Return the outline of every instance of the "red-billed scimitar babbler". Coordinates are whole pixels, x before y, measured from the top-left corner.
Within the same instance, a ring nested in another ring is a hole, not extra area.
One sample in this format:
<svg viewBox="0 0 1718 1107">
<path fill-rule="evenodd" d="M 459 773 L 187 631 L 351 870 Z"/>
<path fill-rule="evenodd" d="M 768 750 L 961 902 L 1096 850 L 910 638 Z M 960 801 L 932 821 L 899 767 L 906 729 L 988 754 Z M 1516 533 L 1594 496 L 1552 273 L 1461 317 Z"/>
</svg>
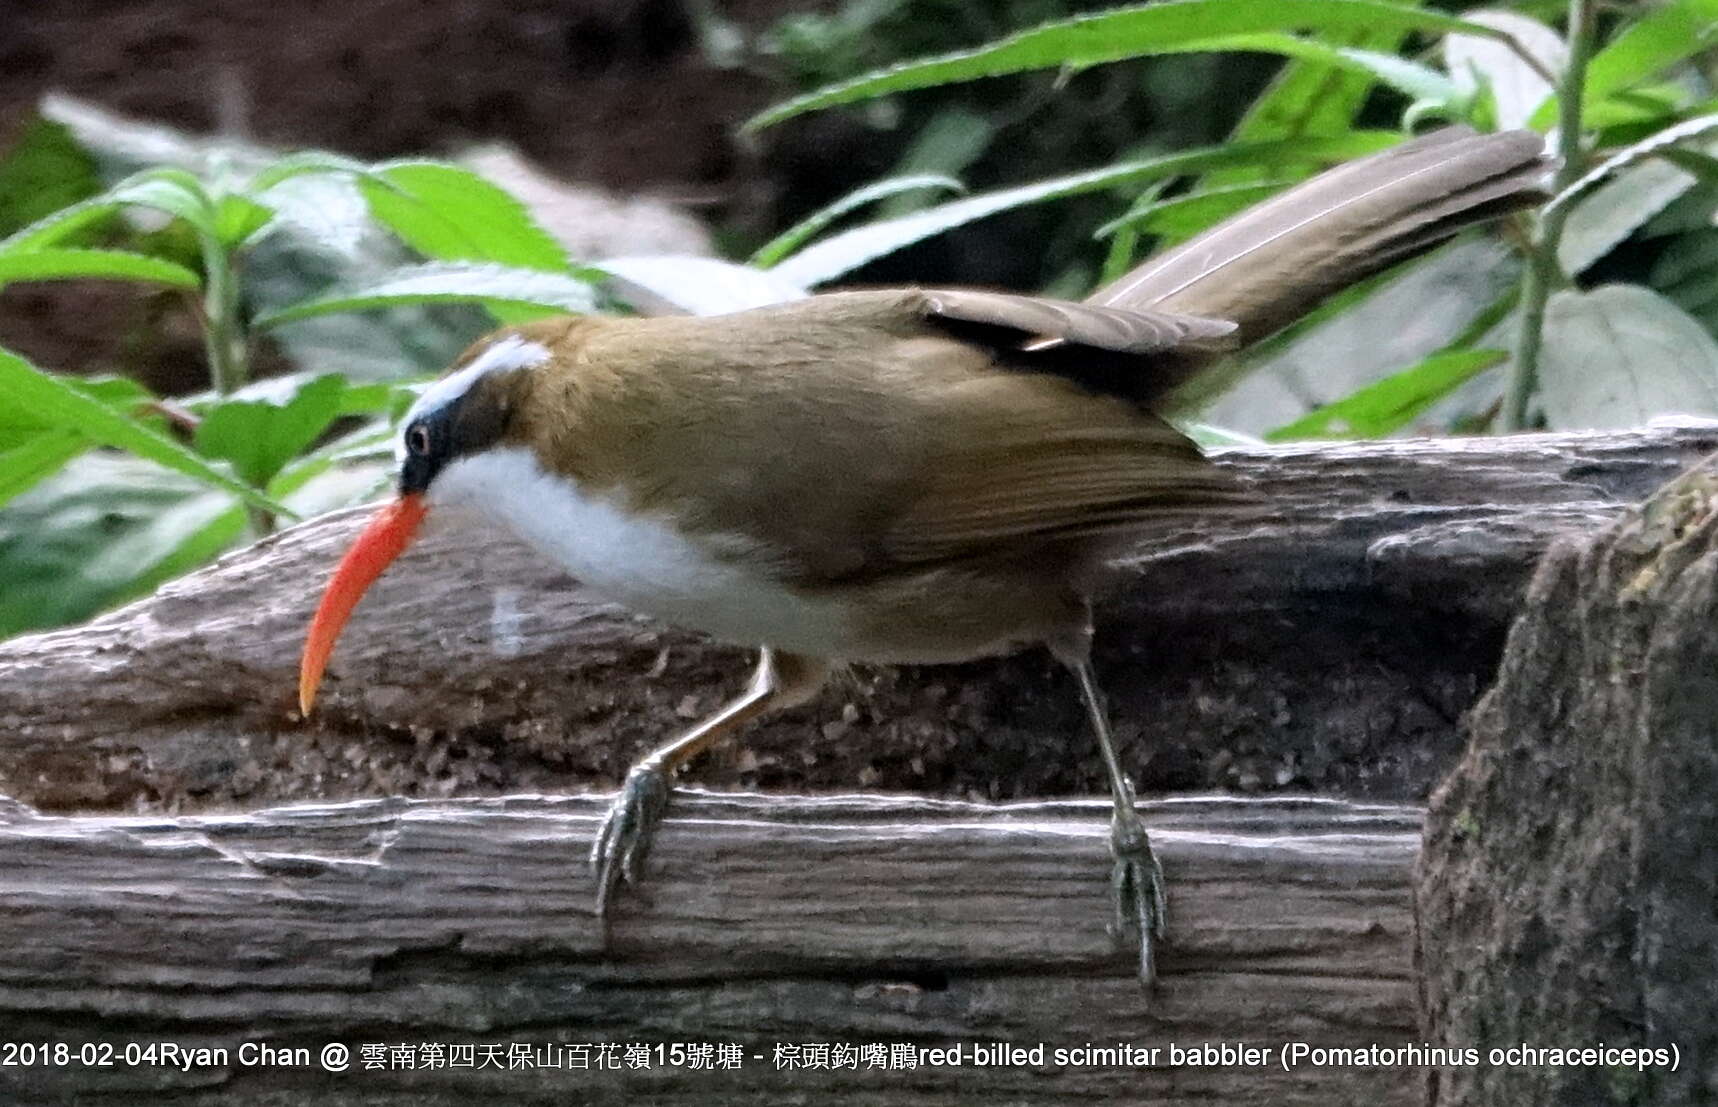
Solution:
<svg viewBox="0 0 1718 1107">
<path fill-rule="evenodd" d="M 835 293 L 713 318 L 561 318 L 507 328 L 478 343 L 408 413 L 399 442 L 399 496 L 369 523 L 330 581 L 304 647 L 300 695 L 307 715 L 336 637 L 364 590 L 405 546 L 432 504 L 466 502 L 519 535 L 591 588 L 638 611 L 762 650 L 746 693 L 633 767 L 591 850 L 603 918 L 619 881 L 636 883 L 677 768 L 752 719 L 811 699 L 834 663 L 950 663 L 1042 643 L 1075 674 L 1114 796 L 1112 890 L 1119 933 L 1138 943 L 1140 975 L 1150 981 L 1166 915 L 1162 878 L 1119 760 L 1090 664 L 1090 595 L 1102 566 L 1142 523 L 1172 512 L 1194 517 L 1246 500 L 1249 492 L 1159 415 L 1168 393 L 1227 350 L 1270 334 L 1327 295 L 1468 225 L 1538 201 L 1546 168 L 1538 135 L 1443 130 L 1334 169 L 1149 262 L 1081 304 L 990 292 L 905 289 Z"/>
</svg>

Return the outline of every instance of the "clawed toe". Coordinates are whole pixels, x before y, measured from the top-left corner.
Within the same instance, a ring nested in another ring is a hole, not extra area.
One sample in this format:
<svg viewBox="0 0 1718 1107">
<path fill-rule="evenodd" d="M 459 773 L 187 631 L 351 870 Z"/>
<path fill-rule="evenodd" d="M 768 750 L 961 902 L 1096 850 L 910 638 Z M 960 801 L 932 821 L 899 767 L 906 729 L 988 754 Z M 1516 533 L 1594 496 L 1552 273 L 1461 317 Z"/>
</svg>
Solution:
<svg viewBox="0 0 1718 1107">
<path fill-rule="evenodd" d="M 1165 937 L 1167 908 L 1162 870 L 1143 827 L 1136 820 L 1117 821 L 1112 830 L 1111 848 L 1114 859 L 1111 880 L 1111 895 L 1114 912 L 1113 933 L 1119 942 L 1137 942 L 1140 956 L 1138 977 L 1149 986 L 1156 979 L 1156 946 Z"/>
<path fill-rule="evenodd" d="M 666 771 L 648 764 L 641 764 L 631 770 L 621 791 L 607 813 L 594 841 L 589 859 L 597 885 L 596 912 L 606 928 L 609 906 L 615 891 L 621 881 L 637 887 L 641 879 L 643 868 L 668 799 L 669 787 Z"/>
</svg>

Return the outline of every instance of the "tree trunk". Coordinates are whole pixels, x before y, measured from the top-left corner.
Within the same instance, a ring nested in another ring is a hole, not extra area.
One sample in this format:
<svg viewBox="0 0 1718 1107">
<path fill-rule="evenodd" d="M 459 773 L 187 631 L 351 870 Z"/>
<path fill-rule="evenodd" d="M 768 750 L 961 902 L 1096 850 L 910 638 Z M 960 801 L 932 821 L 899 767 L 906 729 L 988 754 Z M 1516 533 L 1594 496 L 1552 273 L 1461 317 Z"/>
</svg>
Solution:
<svg viewBox="0 0 1718 1107">
<path fill-rule="evenodd" d="M 1435 1074 L 1429 1092 L 1433 1107 L 1512 1107 L 1519 1104 L 1677 1105 L 1718 1102 L 1718 857 L 1718 742 L 1718 633 L 1718 477 L 1709 465 L 1687 474 L 1595 537 L 1559 543 L 1544 560 L 1531 586 L 1524 616 L 1512 631 L 1499 680 L 1472 713 L 1470 745 L 1454 774 L 1432 799 L 1418 884 L 1419 959 L 1423 972 L 1422 1014 L 1432 1041 L 1482 1050 L 1519 1045 L 1664 1050 L 1647 1058 L 1611 1055 L 1571 1064 L 1450 1066 Z"/>
</svg>

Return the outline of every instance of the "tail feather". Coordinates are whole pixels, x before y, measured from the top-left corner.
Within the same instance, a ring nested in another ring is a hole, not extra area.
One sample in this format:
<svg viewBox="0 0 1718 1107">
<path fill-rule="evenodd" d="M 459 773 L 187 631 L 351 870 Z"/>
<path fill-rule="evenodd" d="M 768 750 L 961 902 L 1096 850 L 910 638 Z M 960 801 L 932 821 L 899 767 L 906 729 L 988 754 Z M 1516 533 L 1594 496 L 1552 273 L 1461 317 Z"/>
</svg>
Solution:
<svg viewBox="0 0 1718 1107">
<path fill-rule="evenodd" d="M 1304 314 L 1325 297 L 1472 225 L 1542 201 L 1548 164 L 1541 136 L 1527 130 L 1483 135 L 1452 126 L 1330 170 L 1153 259 L 1091 296 L 1088 302 L 1109 307 L 1156 310 L 1227 319 L 1237 324 L 1243 345 L 1264 337 Z"/>
</svg>

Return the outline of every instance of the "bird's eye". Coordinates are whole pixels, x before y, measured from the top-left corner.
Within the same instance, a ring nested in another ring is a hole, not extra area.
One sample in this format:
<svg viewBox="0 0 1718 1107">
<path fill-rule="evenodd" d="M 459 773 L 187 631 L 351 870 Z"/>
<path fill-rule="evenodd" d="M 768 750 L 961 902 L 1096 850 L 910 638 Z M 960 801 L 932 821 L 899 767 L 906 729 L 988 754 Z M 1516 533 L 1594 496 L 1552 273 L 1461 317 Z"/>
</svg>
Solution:
<svg viewBox="0 0 1718 1107">
<path fill-rule="evenodd" d="M 420 457 L 427 457 L 431 450 L 431 438 L 428 428 L 421 424 L 416 424 L 407 429 L 405 441 L 407 448 L 412 455 Z"/>
</svg>

